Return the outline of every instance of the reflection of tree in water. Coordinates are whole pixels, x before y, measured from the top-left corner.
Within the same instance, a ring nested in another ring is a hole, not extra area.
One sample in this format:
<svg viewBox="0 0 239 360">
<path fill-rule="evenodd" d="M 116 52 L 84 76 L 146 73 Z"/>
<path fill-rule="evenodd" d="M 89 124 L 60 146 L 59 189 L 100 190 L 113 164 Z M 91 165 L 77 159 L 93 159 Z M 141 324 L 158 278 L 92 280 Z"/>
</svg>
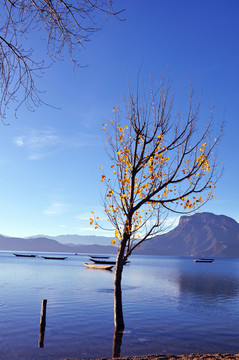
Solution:
<svg viewBox="0 0 239 360">
<path fill-rule="evenodd" d="M 238 279 L 231 277 L 225 277 L 221 278 L 216 274 L 182 274 L 179 278 L 179 288 L 181 293 L 192 293 L 198 296 L 203 297 L 209 299 L 215 299 L 219 298 L 224 299 L 230 299 L 239 295 L 239 284 Z"/>
<path fill-rule="evenodd" d="M 178 273 L 178 276 L 172 276 L 176 274 L 171 273 L 172 277 L 171 280 L 177 290 L 179 290 L 180 295 L 178 305 L 175 310 L 184 311 L 191 314 L 188 316 L 197 316 L 202 311 L 205 315 L 205 310 L 207 315 L 214 314 L 216 319 L 218 314 L 221 319 L 228 316 L 233 316 L 233 305 L 231 309 L 232 313 L 228 312 L 228 302 L 231 302 L 234 306 L 236 305 L 235 301 L 239 296 L 239 279 L 236 277 L 223 274 L 206 272 L 201 273 L 191 272 L 186 273 L 182 271 Z M 124 332 L 118 332 L 114 331 L 112 358 L 120 357 L 121 353 L 121 348 L 123 341 Z M 170 294 L 165 295 L 170 299 Z M 173 290 L 171 286 L 169 290 Z M 188 299 L 185 301 L 185 296 Z M 206 321 L 204 318 L 202 321 Z M 156 277 L 155 282 L 157 283 Z"/>
</svg>

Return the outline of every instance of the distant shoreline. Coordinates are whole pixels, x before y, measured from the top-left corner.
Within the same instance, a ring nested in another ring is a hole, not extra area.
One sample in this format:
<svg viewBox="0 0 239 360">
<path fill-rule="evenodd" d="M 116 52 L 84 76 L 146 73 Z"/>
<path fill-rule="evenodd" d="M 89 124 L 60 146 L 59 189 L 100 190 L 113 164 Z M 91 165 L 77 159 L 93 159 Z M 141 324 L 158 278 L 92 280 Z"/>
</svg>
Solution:
<svg viewBox="0 0 239 360">
<path fill-rule="evenodd" d="M 170 354 L 162 355 L 154 355 L 138 356 L 134 356 L 122 357 L 116 359 L 125 360 L 239 360 L 239 354 L 231 354 L 227 353 L 221 354 L 220 353 L 214 354 L 207 354 L 191 353 L 193 354 L 179 355 L 174 355 Z M 112 358 L 102 358 L 94 359 L 91 358 L 86 360 L 112 360 Z M 81 359 L 71 358 L 67 358 L 63 360 L 83 360 Z"/>
</svg>

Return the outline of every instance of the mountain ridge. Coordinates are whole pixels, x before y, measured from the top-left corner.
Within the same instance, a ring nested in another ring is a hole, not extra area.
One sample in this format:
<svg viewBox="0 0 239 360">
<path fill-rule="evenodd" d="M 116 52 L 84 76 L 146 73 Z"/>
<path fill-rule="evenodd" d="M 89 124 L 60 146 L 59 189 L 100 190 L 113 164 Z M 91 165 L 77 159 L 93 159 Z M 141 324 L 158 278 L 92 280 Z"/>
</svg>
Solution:
<svg viewBox="0 0 239 360">
<path fill-rule="evenodd" d="M 210 257 L 214 257 L 218 256 L 223 257 L 239 257 L 239 224 L 233 219 L 224 215 L 216 215 L 212 213 L 205 212 L 203 213 L 199 213 L 189 216 L 182 216 L 177 227 L 165 234 L 155 236 L 152 240 L 146 242 L 143 250 L 137 248 L 137 253 L 144 252 L 145 255 L 153 254 L 158 255 L 186 256 Z"/>
<path fill-rule="evenodd" d="M 239 224 L 233 219 L 225 215 L 216 215 L 212 213 L 205 212 L 196 214 L 189 216 L 182 216 L 177 227 L 164 234 L 158 235 L 142 244 L 134 253 L 137 255 L 154 255 L 177 256 L 212 257 L 239 257 Z M 17 251 L 36 251 L 49 252 L 111 254 L 117 254 L 117 247 L 110 244 L 111 238 L 93 236 L 80 236 L 80 238 L 95 240 L 99 243 L 90 244 L 61 243 L 54 238 L 62 238 L 67 239 L 69 235 L 61 235 L 58 237 L 50 237 L 42 236 L 38 237 L 22 238 L 12 237 L 0 235 L 0 250 Z M 107 245 L 103 245 L 99 242 L 105 239 Z"/>
<path fill-rule="evenodd" d="M 19 251 L 52 252 L 75 253 L 94 253 L 99 254 L 103 253 L 112 254 L 116 254 L 117 249 L 111 245 L 105 246 L 106 245 L 90 244 L 91 245 L 83 244 L 67 244 L 69 245 L 62 244 L 55 240 L 45 237 L 32 238 L 28 238 L 6 237 L 0 234 L 0 250 L 13 251 Z"/>
<path fill-rule="evenodd" d="M 39 235 L 32 236 L 28 237 L 25 237 L 26 239 L 37 238 L 43 237 L 55 240 L 62 244 L 67 244 L 67 245 L 71 244 L 75 244 L 79 245 L 79 244 L 83 245 L 87 244 L 88 245 L 92 245 L 100 243 L 102 245 L 106 245 L 110 244 L 113 239 L 113 237 L 100 236 L 92 235 L 87 235 L 69 234 L 52 236 L 50 235 L 39 234 Z"/>
</svg>

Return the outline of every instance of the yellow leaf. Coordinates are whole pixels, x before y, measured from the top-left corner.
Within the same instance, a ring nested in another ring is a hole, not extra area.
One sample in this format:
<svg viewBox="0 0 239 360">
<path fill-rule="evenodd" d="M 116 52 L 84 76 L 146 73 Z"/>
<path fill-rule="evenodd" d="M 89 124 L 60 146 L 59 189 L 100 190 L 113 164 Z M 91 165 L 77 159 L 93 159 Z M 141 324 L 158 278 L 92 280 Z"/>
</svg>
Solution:
<svg viewBox="0 0 239 360">
<path fill-rule="evenodd" d="M 115 240 L 114 238 L 111 242 L 112 245 L 115 244 Z"/>
</svg>

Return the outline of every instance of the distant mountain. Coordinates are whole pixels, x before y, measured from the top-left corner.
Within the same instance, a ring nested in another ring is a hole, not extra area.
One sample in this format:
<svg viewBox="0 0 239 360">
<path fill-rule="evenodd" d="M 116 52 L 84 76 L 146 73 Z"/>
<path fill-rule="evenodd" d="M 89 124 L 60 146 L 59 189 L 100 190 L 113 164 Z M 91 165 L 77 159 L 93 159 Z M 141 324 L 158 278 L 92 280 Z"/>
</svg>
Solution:
<svg viewBox="0 0 239 360">
<path fill-rule="evenodd" d="M 166 234 L 158 235 L 142 244 L 134 254 L 151 255 L 186 256 L 203 257 L 239 257 L 239 224 L 231 218 L 223 215 L 216 215 L 204 212 L 196 214 L 192 216 L 181 216 L 178 226 Z M 0 250 L 21 251 L 63 252 L 77 253 L 102 254 L 106 253 L 111 254 L 116 254 L 117 250 L 117 246 L 107 245 L 102 245 L 103 238 L 106 244 L 110 244 L 110 238 L 93 236 L 85 237 L 83 235 L 81 240 L 85 239 L 85 244 L 78 244 L 72 243 L 64 244 L 54 239 L 44 236 L 28 238 L 17 238 L 0 235 Z M 57 237 L 62 241 L 70 240 L 69 235 Z M 89 243 L 95 241 L 95 245 Z M 78 235 L 74 240 L 78 239 Z"/>
<path fill-rule="evenodd" d="M 159 235 L 154 238 L 147 241 L 137 250 L 137 254 L 158 255 L 186 256 L 203 257 L 239 257 L 239 224 L 231 218 L 223 215 L 215 215 L 211 213 L 204 212 L 189 216 L 183 216 L 180 218 L 178 226 L 166 234 Z"/>
<path fill-rule="evenodd" d="M 100 236 L 90 235 L 79 235 L 75 234 L 71 235 L 67 235 L 49 236 L 43 236 L 55 240 L 63 244 L 75 244 L 94 245 L 92 244 L 106 245 L 110 244 L 113 238 L 113 237 Z"/>
<path fill-rule="evenodd" d="M 111 254 L 116 254 L 117 251 L 115 246 L 110 245 L 106 246 L 95 244 L 90 245 L 72 244 L 62 244 L 55 240 L 45 237 L 35 237 L 26 239 L 24 238 L 7 237 L 7 236 L 0 235 L 0 250 L 19 251 L 27 251 L 56 252 L 60 252 L 79 253 L 106 254 L 104 253 Z"/>
</svg>

